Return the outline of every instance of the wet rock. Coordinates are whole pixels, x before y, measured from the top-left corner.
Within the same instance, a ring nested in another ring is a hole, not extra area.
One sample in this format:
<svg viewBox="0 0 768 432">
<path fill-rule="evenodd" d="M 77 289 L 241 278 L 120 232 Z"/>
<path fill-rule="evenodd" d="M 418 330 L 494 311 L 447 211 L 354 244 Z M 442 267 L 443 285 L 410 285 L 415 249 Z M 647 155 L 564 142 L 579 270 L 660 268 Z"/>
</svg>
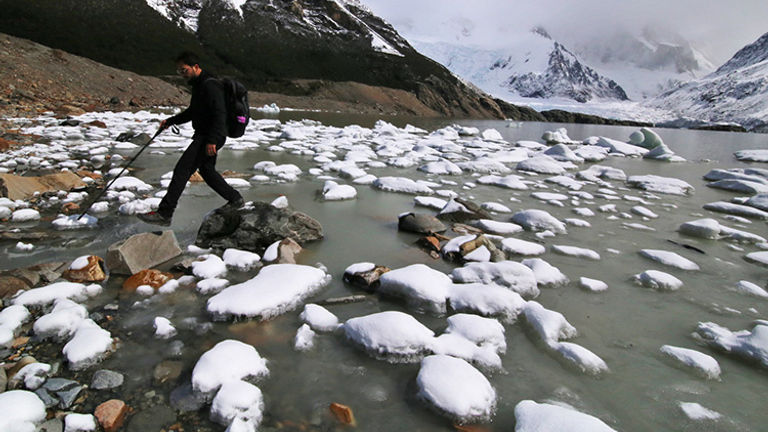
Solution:
<svg viewBox="0 0 768 432">
<path fill-rule="evenodd" d="M 129 142 L 138 145 L 144 145 L 151 137 L 145 133 L 140 133 L 132 131 L 128 131 L 122 133 L 117 136 L 115 140 L 121 142 Z"/>
<path fill-rule="evenodd" d="M 470 201 L 460 198 L 455 198 L 449 202 L 443 210 L 436 216 L 441 220 L 445 221 L 463 223 L 471 220 L 484 219 L 492 219 L 491 215 L 484 209 L 478 205 Z"/>
<path fill-rule="evenodd" d="M 46 408 L 51 408 L 58 405 L 59 401 L 56 397 L 52 396 L 49 391 L 44 388 L 37 388 L 34 392 L 41 400 L 44 404 Z"/>
<path fill-rule="evenodd" d="M 68 171 L 63 171 L 58 173 L 39 176 L 19 176 L 11 174 L 0 174 L 0 196 L 6 197 L 13 200 L 21 199 L 26 200 L 34 196 L 35 192 L 45 193 L 46 192 L 56 192 L 62 190 L 67 191 L 80 188 L 85 188 L 86 185 L 79 176 L 72 172 Z"/>
<path fill-rule="evenodd" d="M 97 120 L 93 120 L 93 121 L 86 123 L 85 125 L 94 127 L 103 128 L 107 128 L 106 124 L 102 121 Z"/>
<path fill-rule="evenodd" d="M 59 407 L 63 409 L 68 409 L 74 404 L 84 387 L 78 384 L 61 391 L 55 392 L 60 401 Z"/>
<path fill-rule="evenodd" d="M 135 291 L 139 286 L 148 285 L 156 289 L 173 279 L 173 275 L 169 273 L 165 273 L 155 269 L 146 269 L 138 272 L 125 280 L 122 286 L 123 290 L 131 292 Z"/>
<path fill-rule="evenodd" d="M 0 367 L 0 393 L 4 392 L 6 390 L 7 386 L 7 380 L 8 382 L 7 375 L 5 369 L 6 368 Z"/>
<path fill-rule="evenodd" d="M 62 274 L 62 277 L 72 282 L 84 283 L 89 282 L 100 282 L 106 279 L 106 268 L 103 259 L 97 256 L 92 255 L 87 258 L 88 262 L 86 266 L 80 269 L 69 269 Z"/>
<path fill-rule="evenodd" d="M 203 407 L 206 403 L 204 396 L 193 391 L 191 383 L 187 383 L 173 390 L 170 395 L 170 402 L 173 408 L 183 412 L 196 411 Z"/>
<path fill-rule="evenodd" d="M 129 408 L 123 401 L 116 399 L 111 399 L 99 405 L 94 411 L 94 415 L 105 432 L 116 432 L 122 425 Z"/>
<path fill-rule="evenodd" d="M 368 291 L 374 291 L 378 288 L 381 275 L 392 270 L 385 266 L 376 266 L 370 270 L 353 273 L 346 273 L 342 276 L 344 281 L 351 284 L 362 288 Z"/>
<path fill-rule="evenodd" d="M 111 272 L 117 274 L 135 274 L 141 270 L 150 268 L 181 255 L 181 251 L 173 231 L 168 230 L 161 232 L 151 232 L 134 235 L 124 241 L 114 243 L 109 247 L 107 252 L 106 263 Z"/>
<path fill-rule="evenodd" d="M 76 381 L 57 377 L 55 378 L 50 378 L 43 384 L 43 388 L 54 393 L 67 390 L 79 385 Z"/>
<path fill-rule="evenodd" d="M 337 403 L 331 403 L 329 407 L 330 410 L 338 421 L 345 425 L 356 426 L 356 421 L 354 415 L 350 407 Z"/>
<path fill-rule="evenodd" d="M 169 381 L 173 381 L 177 380 L 181 373 L 183 369 L 183 362 L 179 361 L 166 360 L 160 363 L 155 367 L 153 376 L 156 382 L 161 383 Z"/>
<path fill-rule="evenodd" d="M 430 234 L 447 231 L 447 228 L 440 220 L 433 216 L 425 214 L 408 213 L 399 217 L 398 224 L 398 229 L 402 231 L 412 232 L 420 234 Z"/>
<path fill-rule="evenodd" d="M 168 346 L 166 351 L 166 355 L 170 357 L 179 357 L 183 354 L 183 350 L 185 346 L 183 342 L 179 340 L 173 340 Z"/>
<path fill-rule="evenodd" d="M 65 214 L 68 215 L 76 214 L 80 212 L 80 207 L 77 203 L 71 202 L 66 202 L 68 203 L 64 203 L 61 207 L 60 212 Z"/>
<path fill-rule="evenodd" d="M 417 244 L 427 251 L 433 251 L 440 252 L 440 241 L 437 237 L 433 236 L 427 236 L 419 238 Z"/>
<path fill-rule="evenodd" d="M 281 241 L 278 247 L 278 256 L 277 263 L 286 264 L 296 264 L 296 260 L 295 258 L 302 250 L 301 246 L 297 242 L 290 238 L 288 238 Z"/>
<path fill-rule="evenodd" d="M 164 427 L 172 424 L 176 422 L 176 415 L 173 409 L 164 405 L 157 405 L 137 413 L 132 416 L 126 428 L 127 432 L 135 432 L 158 431 L 164 429 Z"/>
<path fill-rule="evenodd" d="M 504 252 L 497 248 L 495 244 L 484 235 L 479 235 L 475 239 L 465 243 L 460 246 L 460 250 L 463 257 L 464 257 L 473 251 L 483 246 L 491 253 L 491 262 L 498 262 L 506 260 L 506 256 Z"/>
<path fill-rule="evenodd" d="M 62 419 L 57 418 L 53 418 L 44 422 L 38 426 L 36 432 L 62 432 L 64 427 Z"/>
<path fill-rule="evenodd" d="M 0 278 L 0 299 L 9 298 L 16 294 L 17 292 L 22 290 L 26 290 L 33 287 L 25 281 L 19 278 L 12 276 L 6 275 L 2 275 Z"/>
<path fill-rule="evenodd" d="M 72 127 L 79 126 L 81 122 L 77 120 L 69 118 L 59 123 L 60 126 L 67 126 Z"/>
<path fill-rule="evenodd" d="M 99 370 L 94 373 L 90 388 L 97 390 L 103 390 L 115 388 L 121 386 L 124 381 L 124 376 L 117 372 L 105 369 L 103 370 Z"/>
<path fill-rule="evenodd" d="M 265 202 L 254 202 L 252 206 L 241 209 L 237 212 L 224 213 L 210 212 L 204 219 L 197 234 L 196 245 L 203 248 L 212 248 L 218 250 L 229 248 L 236 248 L 261 253 L 272 244 L 283 239 L 290 238 L 301 244 L 323 238 L 322 227 L 318 221 L 303 213 L 285 209 L 279 209 Z"/>
</svg>

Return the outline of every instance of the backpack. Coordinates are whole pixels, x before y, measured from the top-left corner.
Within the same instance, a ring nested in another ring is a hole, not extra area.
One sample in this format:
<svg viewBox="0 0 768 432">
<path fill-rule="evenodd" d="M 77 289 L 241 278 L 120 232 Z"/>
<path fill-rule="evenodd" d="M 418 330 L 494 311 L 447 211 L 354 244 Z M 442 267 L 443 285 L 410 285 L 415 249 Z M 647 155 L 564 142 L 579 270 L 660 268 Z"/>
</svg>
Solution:
<svg viewBox="0 0 768 432">
<path fill-rule="evenodd" d="M 218 78 L 222 86 L 225 94 L 227 137 L 236 138 L 243 136 L 250 119 L 248 96 L 247 88 L 240 82 L 230 78 Z"/>
</svg>

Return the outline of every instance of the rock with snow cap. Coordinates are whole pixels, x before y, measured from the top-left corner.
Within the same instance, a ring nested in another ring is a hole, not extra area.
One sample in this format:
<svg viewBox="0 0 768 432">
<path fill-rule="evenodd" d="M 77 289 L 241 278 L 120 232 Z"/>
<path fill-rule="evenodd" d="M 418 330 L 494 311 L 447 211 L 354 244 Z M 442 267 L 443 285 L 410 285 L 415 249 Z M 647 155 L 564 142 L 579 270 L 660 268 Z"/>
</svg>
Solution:
<svg viewBox="0 0 768 432">
<path fill-rule="evenodd" d="M 227 287 L 218 294 L 210 298 L 207 302 L 207 310 L 214 318 L 219 320 L 240 317 L 258 318 L 264 320 L 280 315 L 299 306 L 305 298 L 310 296 L 329 283 L 331 277 L 324 270 L 309 266 L 293 264 L 272 264 L 262 268 L 256 276 L 242 283 Z"/>
<path fill-rule="evenodd" d="M 463 422 L 472 421 L 489 421 L 495 409 L 497 397 L 496 392 L 486 377 L 464 360 L 444 355 L 433 355 L 424 358 L 421 363 L 421 367 L 416 379 L 419 390 L 419 397 L 427 402 L 438 411 L 444 413 L 449 417 Z"/>
<path fill-rule="evenodd" d="M 346 269 L 343 276 L 343 280 L 348 283 L 361 287 L 370 291 L 375 291 L 379 285 L 379 278 L 385 273 L 391 270 L 391 269 L 385 266 L 378 266 L 373 263 L 364 262 L 351 265 Z"/>
<path fill-rule="evenodd" d="M 524 400 L 517 404 L 514 411 L 516 421 L 515 432 L 522 432 L 606 432 L 615 432 L 615 430 L 599 419 L 571 408 L 547 403 L 537 403 L 531 400 Z"/>
<path fill-rule="evenodd" d="M 421 356 L 430 353 L 434 337 L 434 332 L 422 324 L 412 316 L 402 312 L 394 311 L 386 311 L 349 319 L 343 324 L 342 329 L 347 338 L 373 356 L 393 362 L 410 362 L 417 361 Z"/>
</svg>

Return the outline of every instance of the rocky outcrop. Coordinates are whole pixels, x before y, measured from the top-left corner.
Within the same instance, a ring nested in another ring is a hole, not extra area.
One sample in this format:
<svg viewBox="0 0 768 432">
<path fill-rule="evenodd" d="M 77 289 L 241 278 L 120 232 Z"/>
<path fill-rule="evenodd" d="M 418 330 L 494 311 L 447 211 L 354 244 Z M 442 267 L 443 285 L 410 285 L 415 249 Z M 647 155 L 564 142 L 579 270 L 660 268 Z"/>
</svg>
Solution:
<svg viewBox="0 0 768 432">
<path fill-rule="evenodd" d="M 290 238 L 300 244 L 324 238 L 321 224 L 306 214 L 286 209 L 279 209 L 265 202 L 254 202 L 253 205 L 232 213 L 222 213 L 212 212 L 205 217 L 199 229 L 196 244 L 201 247 L 222 250 L 229 248 L 234 248 L 261 253 L 272 244 L 283 239 Z"/>
</svg>

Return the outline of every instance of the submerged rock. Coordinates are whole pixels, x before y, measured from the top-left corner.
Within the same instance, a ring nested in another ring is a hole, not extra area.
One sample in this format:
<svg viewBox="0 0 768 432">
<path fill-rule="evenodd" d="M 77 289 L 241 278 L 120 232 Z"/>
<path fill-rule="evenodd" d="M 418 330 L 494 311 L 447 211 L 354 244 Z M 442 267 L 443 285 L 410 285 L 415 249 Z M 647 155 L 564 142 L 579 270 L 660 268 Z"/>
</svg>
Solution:
<svg viewBox="0 0 768 432">
<path fill-rule="evenodd" d="M 25 268 L 21 268 L 0 272 L 0 298 L 8 298 L 12 296 L 20 290 L 26 290 L 39 285 L 51 283 L 61 277 L 63 271 L 67 270 L 67 264 L 63 262 L 52 262 L 50 263 L 40 264 Z"/>
<path fill-rule="evenodd" d="M 398 222 L 398 230 L 422 234 L 430 234 L 443 232 L 447 230 L 447 228 L 440 220 L 433 216 L 424 214 L 408 213 L 400 216 Z"/>
<path fill-rule="evenodd" d="M 264 202 L 254 202 L 252 207 L 247 207 L 235 213 L 209 213 L 202 222 L 197 234 L 196 245 L 205 248 L 221 249 L 234 248 L 260 253 L 274 243 L 283 239 L 290 238 L 300 244 L 324 238 L 321 224 L 306 214 L 285 209 L 280 209 Z"/>
</svg>

